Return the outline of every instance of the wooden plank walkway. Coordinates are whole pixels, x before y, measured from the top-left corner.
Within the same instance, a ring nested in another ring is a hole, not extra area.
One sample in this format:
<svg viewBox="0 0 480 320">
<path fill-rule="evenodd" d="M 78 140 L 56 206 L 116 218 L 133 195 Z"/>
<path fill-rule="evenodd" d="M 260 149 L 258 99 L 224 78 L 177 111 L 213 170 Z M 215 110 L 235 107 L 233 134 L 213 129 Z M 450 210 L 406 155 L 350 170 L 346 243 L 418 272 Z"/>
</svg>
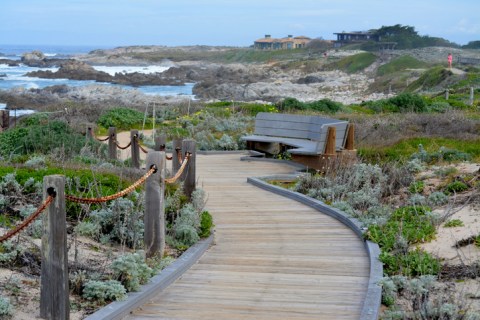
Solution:
<svg viewBox="0 0 480 320">
<path fill-rule="evenodd" d="M 299 203 L 260 189 L 247 183 L 245 178 L 249 177 L 292 172 L 292 167 L 277 163 L 240 161 L 240 154 L 217 155 L 197 156 L 199 184 L 208 194 L 207 207 L 214 217 L 215 229 L 215 243 L 196 264 L 177 281 L 147 304 L 135 310 L 127 319 L 190 319 L 194 320 L 211 319 L 293 319 L 359 319 L 368 283 L 369 263 L 363 242 L 348 228 L 336 220 Z"/>
</svg>

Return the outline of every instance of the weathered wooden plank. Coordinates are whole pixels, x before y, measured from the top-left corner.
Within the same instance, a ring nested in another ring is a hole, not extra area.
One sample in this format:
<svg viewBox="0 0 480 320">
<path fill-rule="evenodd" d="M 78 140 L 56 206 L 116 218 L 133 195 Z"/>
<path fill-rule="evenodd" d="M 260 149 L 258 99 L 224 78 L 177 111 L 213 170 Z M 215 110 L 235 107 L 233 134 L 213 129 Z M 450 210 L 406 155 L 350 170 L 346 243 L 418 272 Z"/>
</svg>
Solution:
<svg viewBox="0 0 480 320">
<path fill-rule="evenodd" d="M 251 163 L 238 161 L 240 155 L 202 156 L 197 154 L 198 180 L 208 195 L 207 207 L 214 217 L 216 244 L 186 273 L 174 284 L 161 293 L 151 302 L 134 311 L 128 319 L 276 319 L 359 319 L 368 284 L 369 264 L 362 240 L 351 230 L 335 219 L 321 214 L 310 208 L 246 184 L 245 177 L 292 172 L 292 168 L 286 165 L 260 162 Z"/>
</svg>

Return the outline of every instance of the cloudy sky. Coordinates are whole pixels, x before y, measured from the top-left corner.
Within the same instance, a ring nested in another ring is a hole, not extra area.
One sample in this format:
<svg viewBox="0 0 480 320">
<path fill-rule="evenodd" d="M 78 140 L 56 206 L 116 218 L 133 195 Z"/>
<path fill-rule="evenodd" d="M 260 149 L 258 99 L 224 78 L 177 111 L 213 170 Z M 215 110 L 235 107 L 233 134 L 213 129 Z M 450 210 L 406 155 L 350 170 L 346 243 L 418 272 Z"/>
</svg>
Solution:
<svg viewBox="0 0 480 320">
<path fill-rule="evenodd" d="M 122 0 L 0 0 L 0 44 L 85 45 L 104 46 L 137 45 L 214 45 L 247 46 L 265 34 L 270 34 L 274 37 L 283 37 L 289 34 L 334 39 L 333 32 L 365 30 L 398 24 L 414 26 L 420 35 L 442 37 L 462 45 L 474 40 L 480 40 L 480 0 L 331 0 Z"/>
</svg>

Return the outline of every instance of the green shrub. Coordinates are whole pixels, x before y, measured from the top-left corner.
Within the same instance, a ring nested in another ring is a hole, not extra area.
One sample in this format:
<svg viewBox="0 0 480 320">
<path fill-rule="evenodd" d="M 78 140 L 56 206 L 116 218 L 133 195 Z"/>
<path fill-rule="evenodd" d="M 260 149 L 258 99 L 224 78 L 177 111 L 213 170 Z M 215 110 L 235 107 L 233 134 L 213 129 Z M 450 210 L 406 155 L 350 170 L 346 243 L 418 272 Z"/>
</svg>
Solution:
<svg viewBox="0 0 480 320">
<path fill-rule="evenodd" d="M 411 184 L 408 189 L 410 193 L 414 194 L 417 193 L 422 193 L 424 189 L 425 185 L 423 181 L 416 181 Z"/>
<path fill-rule="evenodd" d="M 455 227 L 459 227 L 464 226 L 464 224 L 462 220 L 458 219 L 452 219 L 448 221 L 444 224 L 444 227 L 449 228 Z"/>
<path fill-rule="evenodd" d="M 118 130 L 127 130 L 131 129 L 136 126 L 139 126 L 143 124 L 144 117 L 144 113 L 133 109 L 125 108 L 115 108 L 108 111 L 99 117 L 97 123 L 101 126 L 105 128 L 114 127 Z"/>
<path fill-rule="evenodd" d="M 463 182 L 459 181 L 455 181 L 450 183 L 445 187 L 445 192 L 449 194 L 462 192 L 468 190 L 468 186 Z"/>
<path fill-rule="evenodd" d="M 385 224 L 381 225 L 372 225 L 368 227 L 367 238 L 379 244 L 382 251 L 379 259 L 384 263 L 384 270 L 387 275 L 401 274 L 407 276 L 412 276 L 428 274 L 437 274 L 439 270 L 439 262 L 429 254 L 420 250 L 409 251 L 409 246 L 413 244 L 420 243 L 433 239 L 436 231 L 435 226 L 435 219 L 431 216 L 429 207 L 417 206 L 398 208 L 389 218 Z"/>
<path fill-rule="evenodd" d="M 407 252 L 406 254 L 398 254 L 391 252 L 382 251 L 380 255 L 380 259 L 384 265 L 384 273 L 388 275 L 398 275 L 400 274 L 408 277 L 412 277 L 424 275 L 437 275 L 440 270 L 440 262 L 429 253 L 419 249 Z"/>
<path fill-rule="evenodd" d="M 56 152 L 62 156 L 71 157 L 78 154 L 85 144 L 85 137 L 73 131 L 66 123 L 58 121 L 52 121 L 44 125 L 34 125 L 27 127 L 19 127 L 0 133 L 0 144 L 2 147 L 0 150 L 0 156 L 8 157 L 14 154 L 20 155 L 33 154 L 51 154 Z"/>
<path fill-rule="evenodd" d="M 89 280 L 85 285 L 83 292 L 83 297 L 88 300 L 92 300 L 101 303 L 119 300 L 124 300 L 126 297 L 126 290 L 124 286 L 120 282 L 115 280 L 101 281 Z"/>
<path fill-rule="evenodd" d="M 208 211 L 203 211 L 201 215 L 200 228 L 199 237 L 204 238 L 209 237 L 211 233 L 211 229 L 214 225 L 213 224 L 213 219 L 211 215 Z"/>
<path fill-rule="evenodd" d="M 147 265 L 144 259 L 144 253 L 141 251 L 134 253 L 128 253 L 117 258 L 112 262 L 111 266 L 115 279 L 119 280 L 125 288 L 129 291 L 136 291 L 139 289 L 141 284 L 145 284 L 154 274 L 154 270 Z"/>
<path fill-rule="evenodd" d="M 314 111 L 330 113 L 334 113 L 340 110 L 344 105 L 338 102 L 335 102 L 329 99 L 323 99 L 315 101 L 309 102 L 302 102 L 294 98 L 287 98 L 280 102 L 275 106 L 280 110 L 284 111 L 293 110 L 310 110 Z"/>
<path fill-rule="evenodd" d="M 399 112 L 424 112 L 426 109 L 426 104 L 422 97 L 416 94 L 406 93 L 402 93 L 398 95 L 389 99 L 389 102 L 397 107 Z"/>
</svg>

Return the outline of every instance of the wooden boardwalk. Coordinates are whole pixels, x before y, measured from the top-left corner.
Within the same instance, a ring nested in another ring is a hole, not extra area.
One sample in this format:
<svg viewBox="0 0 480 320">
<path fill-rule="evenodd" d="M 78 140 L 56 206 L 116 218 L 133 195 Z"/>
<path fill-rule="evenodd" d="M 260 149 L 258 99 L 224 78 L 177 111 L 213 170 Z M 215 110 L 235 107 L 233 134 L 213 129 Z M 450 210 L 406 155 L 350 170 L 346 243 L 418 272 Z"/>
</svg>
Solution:
<svg viewBox="0 0 480 320">
<path fill-rule="evenodd" d="M 246 182 L 247 177 L 293 172 L 292 168 L 283 164 L 264 162 L 250 162 L 240 161 L 240 154 L 197 156 L 197 173 L 200 187 L 208 192 L 207 207 L 214 217 L 215 229 L 215 243 L 192 268 L 167 289 L 159 294 L 149 303 L 135 310 L 127 319 L 190 319 L 194 320 L 211 319 L 275 319 L 359 319 L 368 286 L 369 262 L 363 242 L 346 226 L 334 219 L 297 202 L 255 187 Z"/>
</svg>

